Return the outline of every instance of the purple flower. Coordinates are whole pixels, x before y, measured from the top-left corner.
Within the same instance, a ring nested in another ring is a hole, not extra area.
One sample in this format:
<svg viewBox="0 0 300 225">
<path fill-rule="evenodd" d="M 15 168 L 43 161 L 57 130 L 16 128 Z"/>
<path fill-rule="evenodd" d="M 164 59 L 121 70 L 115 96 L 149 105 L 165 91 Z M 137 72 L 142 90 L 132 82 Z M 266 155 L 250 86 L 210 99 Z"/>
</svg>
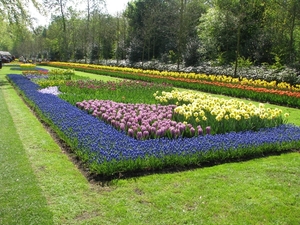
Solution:
<svg viewBox="0 0 300 225">
<path fill-rule="evenodd" d="M 157 127 L 151 127 L 151 131 L 149 131 L 153 134 L 156 134 L 157 129 L 155 128 Z"/>
<path fill-rule="evenodd" d="M 123 131 L 125 131 L 125 124 L 121 122 L 120 125 L 120 129 Z"/>
<path fill-rule="evenodd" d="M 138 131 L 136 136 L 138 140 L 141 140 L 143 135 L 144 134 L 140 131 Z"/>
<path fill-rule="evenodd" d="M 160 138 L 162 133 L 161 129 L 157 129 L 159 130 L 156 130 L 156 137 L 159 138 Z"/>
<path fill-rule="evenodd" d="M 129 128 L 128 130 L 128 134 L 131 138 L 132 137 L 134 136 L 134 132 L 133 129 Z"/>
<path fill-rule="evenodd" d="M 197 127 L 198 135 L 201 136 L 203 135 L 203 130 L 201 126 L 199 124 Z"/>
<path fill-rule="evenodd" d="M 206 128 L 206 133 L 208 136 L 211 132 L 211 128 L 212 127 L 208 126 Z"/>
<path fill-rule="evenodd" d="M 169 130 L 171 134 L 171 137 L 174 138 L 176 137 L 176 131 L 175 127 L 170 127 Z"/>
<path fill-rule="evenodd" d="M 186 127 L 184 124 L 180 124 L 179 127 L 180 133 L 183 133 Z"/>
<path fill-rule="evenodd" d="M 194 136 L 195 134 L 195 129 L 196 128 L 192 127 L 191 126 L 190 131 L 191 136 Z"/>
<path fill-rule="evenodd" d="M 146 139 L 148 139 L 149 135 L 149 133 L 146 129 L 144 132 L 143 130 L 143 137 Z"/>
</svg>

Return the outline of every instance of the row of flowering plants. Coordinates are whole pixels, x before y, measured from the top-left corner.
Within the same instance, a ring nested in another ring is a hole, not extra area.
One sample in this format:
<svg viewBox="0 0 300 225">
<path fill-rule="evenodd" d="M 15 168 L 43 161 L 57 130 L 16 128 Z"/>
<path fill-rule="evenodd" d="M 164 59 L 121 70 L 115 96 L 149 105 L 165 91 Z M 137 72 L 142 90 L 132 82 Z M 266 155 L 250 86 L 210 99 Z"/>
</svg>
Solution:
<svg viewBox="0 0 300 225">
<path fill-rule="evenodd" d="M 123 125 L 114 119 L 115 123 L 119 123 L 119 130 L 112 126 L 112 117 L 109 123 L 99 118 L 99 116 L 108 119 L 109 115 L 102 115 L 111 110 L 119 111 L 124 105 L 109 101 L 104 102 L 90 101 L 83 101 L 76 106 L 71 104 L 55 95 L 40 92 L 41 87 L 24 76 L 11 74 L 7 76 L 10 82 L 17 88 L 27 101 L 38 113 L 42 119 L 49 123 L 61 138 L 69 144 L 74 151 L 89 167 L 91 171 L 102 175 L 109 176 L 123 172 L 160 169 L 166 167 L 197 165 L 208 162 L 215 162 L 259 155 L 271 152 L 278 152 L 295 149 L 300 145 L 300 127 L 282 123 L 282 117 L 278 115 L 278 125 L 265 128 L 257 128 L 257 131 L 251 130 L 211 135 L 208 131 L 205 135 L 195 135 L 188 138 L 178 135 L 177 138 L 159 137 L 158 136 L 146 139 L 143 132 L 134 138 L 130 130 L 120 130 L 122 126 L 128 126 L 127 122 L 133 123 L 137 121 L 123 120 Z M 169 103 L 164 106 L 155 105 L 156 108 L 164 108 L 162 118 L 169 119 L 168 112 L 176 107 L 176 102 L 181 99 L 169 98 L 174 104 Z M 140 104 L 133 107 L 138 107 L 137 122 L 141 123 L 143 119 L 138 117 L 151 109 L 145 107 L 155 107 Z M 160 92 L 161 94 L 156 93 L 157 100 L 165 98 L 169 94 Z M 268 114 L 267 119 L 281 112 L 266 112 Z M 119 114 L 115 114 L 114 118 L 118 116 L 124 118 L 127 112 L 125 111 Z M 91 109 L 91 105 L 97 106 L 97 112 Z M 189 114 L 177 115 L 185 117 Z M 184 100 L 187 106 L 189 101 Z M 181 123 L 186 125 L 189 123 Z"/>
<path fill-rule="evenodd" d="M 265 80 L 242 77 L 235 78 L 231 76 L 223 75 L 216 75 L 200 74 L 192 72 L 178 72 L 168 71 L 148 70 L 138 69 L 125 67 L 109 66 L 102 65 L 84 64 L 73 63 L 55 62 L 48 62 L 49 65 L 54 66 L 70 68 L 80 68 L 84 69 L 84 68 L 93 70 L 112 71 L 116 71 L 133 74 L 137 74 L 152 75 L 152 76 L 183 79 L 200 80 L 207 81 L 220 82 L 225 83 L 247 85 L 245 86 L 263 87 L 273 89 L 283 90 L 300 91 L 300 84 L 293 84 L 281 81 L 281 82 L 275 80 L 269 81 Z"/>
<path fill-rule="evenodd" d="M 28 63 L 24 64 L 26 63 L 22 64 L 19 65 L 21 70 L 35 70 L 36 68 L 36 64 Z"/>
<path fill-rule="evenodd" d="M 50 65 L 65 68 L 73 68 L 80 71 L 91 72 L 98 74 L 141 80 L 156 82 L 164 82 L 169 83 L 177 87 L 199 90 L 211 93 L 222 94 L 242 98 L 247 98 L 262 102 L 266 102 L 300 108 L 300 84 L 290 84 L 286 82 L 268 81 L 258 79 L 258 80 L 243 78 L 244 77 L 235 78 L 223 75 L 213 75 L 179 72 L 146 70 L 122 67 L 96 65 L 56 62 L 49 62 Z"/>
</svg>

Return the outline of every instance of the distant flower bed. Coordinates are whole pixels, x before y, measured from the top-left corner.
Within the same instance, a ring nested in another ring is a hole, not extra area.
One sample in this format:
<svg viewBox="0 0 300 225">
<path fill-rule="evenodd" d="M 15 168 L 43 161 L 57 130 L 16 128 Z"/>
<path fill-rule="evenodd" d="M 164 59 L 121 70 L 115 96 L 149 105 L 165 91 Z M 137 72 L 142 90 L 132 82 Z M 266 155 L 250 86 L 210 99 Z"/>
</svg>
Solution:
<svg viewBox="0 0 300 225">
<path fill-rule="evenodd" d="M 65 81 L 75 80 L 79 77 L 75 75 L 75 74 L 74 70 L 54 69 L 49 71 L 44 69 L 39 69 L 35 70 L 22 71 L 22 74 L 27 78 L 33 81 L 38 84 L 43 88 L 62 85 L 67 82 Z"/>
<path fill-rule="evenodd" d="M 13 66 L 12 64 L 10 70 L 21 70 L 23 74 L 24 73 L 28 72 L 35 73 L 39 72 L 44 73 L 48 73 L 48 70 L 46 69 L 34 66 L 33 65 L 35 64 L 32 64 L 28 66 L 22 66 L 21 68 L 21 65 L 28 65 L 26 64 L 14 64 Z"/>
<path fill-rule="evenodd" d="M 279 152 L 299 148 L 300 142 L 300 127 L 292 125 L 280 125 L 275 127 L 259 129 L 258 131 L 231 132 L 223 134 L 199 136 L 188 138 L 184 138 L 180 137 L 175 139 L 159 138 L 144 140 L 138 140 L 129 136 L 125 133 L 114 128 L 109 124 L 68 103 L 54 95 L 39 93 L 40 86 L 32 82 L 23 76 L 10 74 L 8 78 L 21 92 L 30 104 L 34 105 L 41 117 L 50 124 L 60 137 L 68 143 L 79 157 L 89 166 L 90 170 L 96 173 L 109 176 L 115 173 L 142 170 L 146 170 L 159 169 L 172 166 L 179 166 L 198 165 L 205 162 L 223 161 L 230 159 L 247 157 L 270 152 Z M 106 109 L 99 107 L 99 110 L 105 112 L 112 108 Z"/>
<path fill-rule="evenodd" d="M 49 65 L 65 68 L 75 68 L 81 71 L 90 72 L 123 78 L 135 79 L 156 82 L 160 82 L 162 81 L 171 84 L 175 87 L 194 89 L 207 92 L 232 96 L 234 97 L 245 98 L 262 102 L 267 102 L 280 105 L 284 105 L 292 107 L 300 107 L 300 84 L 290 83 L 279 81 L 271 81 L 259 79 L 247 78 L 244 77 L 234 78 L 230 76 L 220 75 L 212 75 L 181 72 L 147 70 L 123 67 L 109 66 L 96 65 L 72 63 L 54 62 L 50 62 Z"/>
<path fill-rule="evenodd" d="M 53 62 L 49 62 L 50 65 L 67 67 L 72 68 L 86 68 L 102 70 L 115 71 L 148 75 L 152 75 L 169 78 L 172 77 L 182 79 L 180 78 L 195 80 L 202 80 L 207 81 L 220 82 L 234 84 L 249 85 L 247 86 L 261 87 L 274 89 L 287 90 L 291 90 L 300 92 L 300 84 L 290 84 L 286 82 L 268 81 L 260 79 L 252 79 L 254 78 L 249 79 L 244 77 L 235 78 L 231 76 L 221 75 L 216 75 L 210 74 L 212 75 L 190 72 L 178 72 L 168 71 L 148 70 L 138 69 L 126 67 L 122 67 L 101 65 L 82 64 L 76 63 Z"/>
<path fill-rule="evenodd" d="M 28 64 L 20 64 L 20 68 L 23 70 L 24 68 L 24 70 L 35 69 L 36 68 L 36 64 L 26 63 Z"/>
</svg>

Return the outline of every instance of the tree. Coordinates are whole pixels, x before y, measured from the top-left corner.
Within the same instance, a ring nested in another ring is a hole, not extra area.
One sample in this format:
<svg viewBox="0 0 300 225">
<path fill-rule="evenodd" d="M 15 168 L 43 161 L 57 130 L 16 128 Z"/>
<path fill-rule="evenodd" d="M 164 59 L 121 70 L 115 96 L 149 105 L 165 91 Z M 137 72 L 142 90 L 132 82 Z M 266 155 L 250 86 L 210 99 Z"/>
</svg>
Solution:
<svg viewBox="0 0 300 225">
<path fill-rule="evenodd" d="M 0 28 L 1 26 L 0 33 L 0 49 L 3 50 L 8 51 L 12 48 L 13 44 L 13 37 L 14 35 L 10 29 L 10 27 L 8 23 L 1 19 L 1 16 L 0 18 Z"/>
<path fill-rule="evenodd" d="M 64 60 L 66 60 L 70 57 L 68 53 L 68 43 L 67 36 L 68 38 L 67 27 L 67 15 L 68 11 L 72 10 L 72 7 L 68 7 L 69 1 L 67 0 L 43 0 L 44 2 L 45 7 L 46 7 L 56 14 L 54 17 L 56 20 L 61 26 L 61 30 L 60 35 L 61 33 L 60 40 L 61 41 L 60 48 L 60 60 L 66 61 Z"/>
<path fill-rule="evenodd" d="M 86 0 L 86 24 L 85 29 L 86 29 L 84 33 L 85 35 L 85 44 L 84 49 L 85 55 L 89 55 L 90 52 L 92 56 L 92 51 L 96 49 L 93 48 L 96 47 L 95 40 L 96 39 L 95 34 L 96 30 L 95 29 L 95 24 L 98 17 L 97 17 L 101 12 L 105 5 L 105 1 L 103 0 Z M 84 59 L 87 60 L 87 57 Z"/>
<path fill-rule="evenodd" d="M 238 58 L 245 58 L 257 63 L 262 63 L 263 55 L 267 58 L 271 47 L 269 37 L 265 29 L 266 11 L 266 5 L 264 1 L 256 0 L 214 0 L 214 7 L 210 9 L 208 13 L 201 18 L 201 22 L 199 26 L 199 35 L 206 48 L 210 50 L 210 52 L 216 52 L 220 62 L 225 63 L 229 63 L 234 62 L 235 66 L 235 76 L 236 74 Z M 258 52 L 263 52 L 262 54 L 258 54 Z"/>
<path fill-rule="evenodd" d="M 136 0 L 136 1 L 129 3 L 126 11 L 125 15 L 128 20 L 129 31 L 128 36 L 129 41 L 130 39 L 129 52 L 129 59 L 134 62 L 148 60 L 157 59 L 163 54 L 174 48 L 174 33 L 172 30 L 176 12 L 174 9 L 175 1 L 169 0 Z"/>
<path fill-rule="evenodd" d="M 300 26 L 300 0 L 287 0 L 283 1 L 275 0 L 270 0 L 268 5 L 267 18 L 266 23 L 269 25 L 265 28 L 272 34 L 272 42 L 274 43 L 272 51 L 275 57 L 280 57 L 281 61 L 286 64 L 291 64 L 297 61 L 300 56 L 299 52 L 300 44 L 299 36 Z"/>
<path fill-rule="evenodd" d="M 1 17 L 7 20 L 11 23 L 18 23 L 18 24 L 22 23 L 26 23 L 27 25 L 31 25 L 32 20 L 29 11 L 28 13 L 29 4 L 31 4 L 37 9 L 41 12 L 41 5 L 35 0 L 8 0 L 10 1 L 4 0 L 0 0 L 0 17 Z"/>
</svg>

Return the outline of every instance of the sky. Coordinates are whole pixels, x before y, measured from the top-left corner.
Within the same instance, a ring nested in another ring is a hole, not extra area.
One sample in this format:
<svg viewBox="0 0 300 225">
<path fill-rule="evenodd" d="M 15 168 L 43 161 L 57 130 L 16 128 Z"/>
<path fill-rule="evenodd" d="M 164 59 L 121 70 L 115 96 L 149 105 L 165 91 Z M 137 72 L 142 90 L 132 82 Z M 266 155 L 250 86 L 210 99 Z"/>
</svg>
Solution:
<svg viewBox="0 0 300 225">
<path fill-rule="evenodd" d="M 108 13 L 114 16 L 119 12 L 121 12 L 126 9 L 127 3 L 131 0 L 106 0 L 106 4 Z M 33 23 L 36 25 L 43 25 L 41 26 L 47 25 L 50 21 L 50 19 L 42 16 L 31 6 L 30 5 L 30 10 L 35 18 L 36 18 L 36 22 Z M 76 0 L 78 1 L 80 0 Z"/>
<path fill-rule="evenodd" d="M 124 10 L 125 10 L 126 7 L 128 2 L 130 1 L 128 0 L 106 0 L 107 9 L 109 14 L 114 15 L 118 12 L 120 12 Z"/>
</svg>

